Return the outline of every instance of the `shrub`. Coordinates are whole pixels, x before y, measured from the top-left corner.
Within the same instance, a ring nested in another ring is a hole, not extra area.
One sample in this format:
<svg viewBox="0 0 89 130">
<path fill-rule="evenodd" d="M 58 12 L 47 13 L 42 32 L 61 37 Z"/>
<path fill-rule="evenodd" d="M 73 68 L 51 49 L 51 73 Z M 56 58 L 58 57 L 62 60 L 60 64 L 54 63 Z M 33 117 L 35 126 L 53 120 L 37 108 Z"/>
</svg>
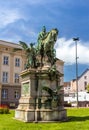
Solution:
<svg viewBox="0 0 89 130">
<path fill-rule="evenodd" d="M 0 114 L 3 114 L 3 109 L 4 108 L 0 107 Z"/>
<path fill-rule="evenodd" d="M 0 114 L 8 114 L 9 112 L 9 107 L 5 105 L 0 105 Z"/>
</svg>

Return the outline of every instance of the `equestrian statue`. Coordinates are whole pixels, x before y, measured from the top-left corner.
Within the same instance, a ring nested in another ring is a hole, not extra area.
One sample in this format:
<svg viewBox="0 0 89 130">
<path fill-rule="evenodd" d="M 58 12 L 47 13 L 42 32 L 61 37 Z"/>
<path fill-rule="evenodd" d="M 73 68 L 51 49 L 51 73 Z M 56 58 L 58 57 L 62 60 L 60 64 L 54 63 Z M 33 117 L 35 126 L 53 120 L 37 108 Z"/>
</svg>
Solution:
<svg viewBox="0 0 89 130">
<path fill-rule="evenodd" d="M 39 33 L 37 42 L 38 44 L 38 48 L 37 46 L 38 50 L 38 51 L 41 56 L 41 64 L 43 61 L 43 59 L 46 55 L 48 58 L 48 62 L 50 62 L 52 66 L 55 62 L 56 58 L 56 52 L 54 48 L 54 45 L 57 39 L 58 31 L 56 28 L 51 30 L 49 31 L 51 32 L 46 32 L 46 27 L 44 26 L 43 25 L 42 32 Z"/>
<path fill-rule="evenodd" d="M 30 43 L 29 45 L 26 43 L 22 41 L 19 41 L 19 43 L 24 51 L 26 52 L 27 59 L 27 63 L 26 64 L 25 69 L 32 68 L 36 68 L 40 66 L 42 66 L 40 67 L 44 66 L 43 60 L 46 58 L 48 58 L 48 61 L 51 65 L 52 67 L 56 61 L 56 52 L 54 48 L 54 45 L 57 39 L 58 31 L 56 28 L 51 30 L 48 32 L 46 32 L 46 28 L 47 27 L 43 26 L 42 30 L 39 34 L 37 40 L 36 47 L 35 45 L 34 47 L 35 43 Z M 14 51 L 20 50 L 22 49 L 14 48 Z M 39 62 L 39 58 L 37 57 L 41 57 L 40 61 Z"/>
</svg>

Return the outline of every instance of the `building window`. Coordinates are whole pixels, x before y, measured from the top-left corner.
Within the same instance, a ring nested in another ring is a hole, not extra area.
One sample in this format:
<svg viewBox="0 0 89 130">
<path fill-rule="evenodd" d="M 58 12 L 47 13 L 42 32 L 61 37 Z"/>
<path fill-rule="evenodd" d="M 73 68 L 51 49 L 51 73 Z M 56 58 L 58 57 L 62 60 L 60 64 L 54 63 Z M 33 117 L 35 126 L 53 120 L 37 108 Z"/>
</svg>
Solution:
<svg viewBox="0 0 89 130">
<path fill-rule="evenodd" d="M 8 65 L 9 61 L 8 63 L 9 60 L 9 57 L 8 56 L 4 56 L 3 59 L 3 63 L 4 65 Z"/>
<path fill-rule="evenodd" d="M 19 91 L 17 90 L 16 89 L 14 95 L 15 99 L 19 99 L 20 95 L 19 96 Z"/>
<path fill-rule="evenodd" d="M 3 72 L 3 76 L 2 81 L 3 83 L 7 83 L 8 81 L 8 72 Z"/>
<path fill-rule="evenodd" d="M 87 79 L 87 76 L 84 76 L 84 79 Z"/>
<path fill-rule="evenodd" d="M 20 60 L 21 59 L 17 58 L 15 60 L 15 66 L 18 67 L 20 66 Z"/>
<path fill-rule="evenodd" d="M 7 99 L 8 97 L 8 90 L 6 89 L 2 89 L 2 97 L 3 99 Z"/>
<path fill-rule="evenodd" d="M 19 83 L 19 74 L 15 73 L 15 77 L 14 79 L 15 81 L 13 82 L 18 83 Z"/>
<path fill-rule="evenodd" d="M 84 85 L 85 91 L 87 88 L 87 82 L 85 80 Z"/>
</svg>

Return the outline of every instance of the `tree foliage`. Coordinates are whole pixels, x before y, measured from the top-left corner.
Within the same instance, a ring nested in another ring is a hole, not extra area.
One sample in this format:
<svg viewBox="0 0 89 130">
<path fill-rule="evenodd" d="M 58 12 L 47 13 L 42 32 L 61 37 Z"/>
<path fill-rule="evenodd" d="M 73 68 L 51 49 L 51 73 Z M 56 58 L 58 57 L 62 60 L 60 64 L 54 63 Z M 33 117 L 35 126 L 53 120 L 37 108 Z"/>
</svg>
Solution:
<svg viewBox="0 0 89 130">
<path fill-rule="evenodd" d="M 89 94 L 89 83 L 87 86 L 87 91 Z"/>
</svg>

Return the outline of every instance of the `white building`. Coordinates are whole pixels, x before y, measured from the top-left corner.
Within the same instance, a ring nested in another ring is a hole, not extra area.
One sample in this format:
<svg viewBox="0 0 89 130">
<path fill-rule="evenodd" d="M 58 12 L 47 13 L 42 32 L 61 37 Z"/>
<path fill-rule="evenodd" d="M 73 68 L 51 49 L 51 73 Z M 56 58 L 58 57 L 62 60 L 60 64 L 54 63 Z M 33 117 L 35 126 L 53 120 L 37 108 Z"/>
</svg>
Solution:
<svg viewBox="0 0 89 130">
<path fill-rule="evenodd" d="M 78 92 L 78 100 L 79 104 L 78 102 L 79 106 L 89 106 L 89 93 L 85 92 Z M 67 102 L 67 103 L 72 105 L 73 106 L 77 106 L 77 97 L 76 93 L 72 93 L 72 94 L 67 95 L 69 96 L 64 96 L 64 101 Z"/>
<path fill-rule="evenodd" d="M 79 106 L 88 106 L 89 104 L 89 93 L 87 93 L 87 86 L 89 83 L 89 69 L 86 69 L 78 78 L 78 100 Z M 65 94 L 64 99 L 65 102 L 70 103 L 74 106 L 76 106 L 77 99 L 77 95 L 76 92 L 77 94 L 76 80 L 77 79 L 72 79 L 74 80 L 70 81 L 69 88 L 69 90 L 67 86 L 66 86 L 63 87 L 66 88 L 67 87 L 68 91 L 67 90 L 66 92 L 64 88 L 64 94 Z"/>
<path fill-rule="evenodd" d="M 86 91 L 87 87 L 87 86 L 89 83 L 89 69 L 86 69 L 78 78 L 78 92 L 82 91 Z M 76 79 L 75 79 L 71 81 L 71 90 L 72 92 L 76 92 Z"/>
</svg>

